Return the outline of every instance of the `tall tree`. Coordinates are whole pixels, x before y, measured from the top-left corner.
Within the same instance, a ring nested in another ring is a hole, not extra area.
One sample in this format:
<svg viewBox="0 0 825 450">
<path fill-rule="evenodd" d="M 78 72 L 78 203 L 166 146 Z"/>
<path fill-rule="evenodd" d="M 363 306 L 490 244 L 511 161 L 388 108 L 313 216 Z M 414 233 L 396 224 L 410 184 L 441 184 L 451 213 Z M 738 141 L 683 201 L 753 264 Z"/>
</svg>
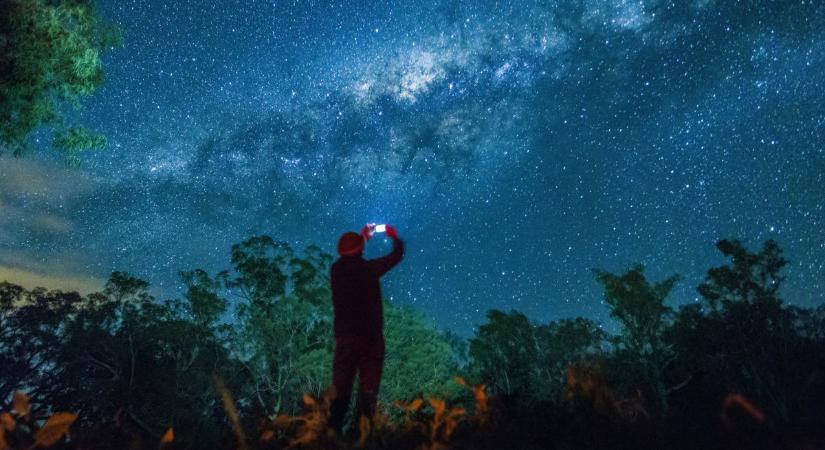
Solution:
<svg viewBox="0 0 825 450">
<path fill-rule="evenodd" d="M 202 316 L 193 316 L 189 305 L 179 301 L 159 302 L 149 294 L 147 282 L 121 272 L 114 272 L 101 293 L 92 294 L 76 303 L 60 328 L 59 343 L 54 350 L 56 371 L 51 371 L 44 385 L 51 388 L 48 404 L 53 408 L 79 412 L 79 427 L 98 426 L 117 417 L 153 439 L 172 426 L 181 440 L 208 446 L 217 441 L 219 435 L 227 430 L 217 418 L 220 405 L 213 384 L 213 376 L 217 374 L 232 381 L 231 373 L 236 371 L 215 321 L 205 321 Z M 194 296 L 191 290 L 187 293 L 192 300 Z"/>
<path fill-rule="evenodd" d="M 66 321 L 73 313 L 76 306 L 83 299 L 76 293 L 66 293 L 38 288 L 30 290 L 3 281 L 0 285 L 0 402 L 7 402 L 14 390 L 23 390 L 29 392 L 34 403 L 40 405 L 50 405 L 52 394 L 61 388 L 51 383 L 51 377 L 65 369 L 59 363 L 58 357 L 61 346 L 61 334 L 65 328 Z"/>
<path fill-rule="evenodd" d="M 331 361 L 331 305 L 322 275 L 330 259 L 311 249 L 308 258 L 297 258 L 289 244 L 275 241 L 267 236 L 253 237 L 233 246 L 231 256 L 234 270 L 220 274 L 228 291 L 237 293 L 237 313 L 240 329 L 235 349 L 238 358 L 243 362 L 253 383 L 252 398 L 260 409 L 270 414 L 295 413 L 303 392 L 320 393 L 326 382 L 326 361 Z"/>
<path fill-rule="evenodd" d="M 534 385 L 537 380 L 532 373 L 538 361 L 535 327 L 523 313 L 516 311 L 505 312 L 491 309 L 487 314 L 487 323 L 480 326 L 476 335 L 470 340 L 469 351 L 476 371 L 481 379 L 488 383 L 492 392 L 509 396 L 529 398 L 535 389 Z"/>
<path fill-rule="evenodd" d="M 816 366 L 811 367 L 814 341 L 799 332 L 797 310 L 785 307 L 779 293 L 784 278 L 783 269 L 787 263 L 778 244 L 772 240 L 766 241 L 758 252 L 751 252 L 739 240 L 720 240 L 716 246 L 724 256 L 730 258 L 730 264 L 709 269 L 705 281 L 697 288 L 707 307 L 707 317 L 695 317 L 697 321 L 705 320 L 704 335 L 698 343 L 702 343 L 703 367 L 717 379 L 725 390 L 743 392 L 781 421 L 786 422 L 792 418 L 792 411 L 800 400 L 798 387 L 803 385 Z"/>
<path fill-rule="evenodd" d="M 673 311 L 664 301 L 680 278 L 677 274 L 656 283 L 649 282 L 645 276 L 643 266 L 637 264 L 620 276 L 601 270 L 595 270 L 596 278 L 603 285 L 605 301 L 610 309 L 611 316 L 617 320 L 623 333 L 617 338 L 618 346 L 612 360 L 620 367 L 618 373 L 622 373 L 634 382 L 640 382 L 647 386 L 648 396 L 652 398 L 659 413 L 666 414 L 669 394 L 683 385 L 669 386 L 665 371 L 675 358 L 674 349 L 663 339 L 670 322 Z"/>
</svg>

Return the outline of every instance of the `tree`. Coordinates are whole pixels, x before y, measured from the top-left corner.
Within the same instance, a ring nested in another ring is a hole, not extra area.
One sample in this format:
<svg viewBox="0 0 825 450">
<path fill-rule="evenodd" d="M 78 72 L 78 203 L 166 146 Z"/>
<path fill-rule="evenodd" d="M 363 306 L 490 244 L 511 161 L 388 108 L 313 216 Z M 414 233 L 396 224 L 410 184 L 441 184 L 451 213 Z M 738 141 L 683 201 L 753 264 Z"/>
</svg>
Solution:
<svg viewBox="0 0 825 450">
<path fill-rule="evenodd" d="M 777 293 L 785 277 L 781 272 L 787 261 L 782 255 L 782 251 L 774 240 L 768 239 L 758 253 L 750 253 L 739 240 L 721 240 L 717 243 L 717 247 L 725 257 L 731 258 L 732 265 L 709 269 L 705 282 L 698 287 L 698 292 L 713 310 L 742 302 L 751 304 L 768 303 L 778 306 L 782 302 Z"/>
<path fill-rule="evenodd" d="M 312 249 L 306 259 L 297 258 L 289 245 L 266 236 L 253 237 L 233 246 L 231 254 L 234 270 L 220 274 L 228 291 L 238 293 L 237 315 L 240 329 L 234 349 L 238 358 L 243 362 L 253 383 L 252 397 L 260 409 L 270 414 L 297 413 L 298 402 L 304 392 L 320 393 L 320 388 L 327 384 L 318 377 L 326 377 L 327 371 L 325 361 L 331 361 L 331 316 L 331 302 L 319 275 L 328 271 L 323 265 L 330 260 Z"/>
<path fill-rule="evenodd" d="M 64 102 L 78 108 L 80 98 L 91 95 L 103 81 L 104 75 L 100 54 L 104 49 L 120 44 L 119 32 L 112 26 L 102 22 L 90 0 L 8 0 L 0 3 L 0 154 L 6 148 L 16 156 L 24 154 L 29 146 L 27 139 L 40 124 L 53 125 L 53 145 L 63 153 L 69 163 L 78 164 L 78 153 L 86 149 L 103 149 L 106 145 L 106 138 L 80 127 L 67 125 L 59 110 Z"/>
<path fill-rule="evenodd" d="M 382 407 L 386 412 L 395 400 L 408 401 L 418 396 L 429 397 L 436 397 L 449 400 L 455 398 L 462 389 L 452 381 L 458 372 L 458 361 L 454 358 L 453 349 L 450 344 L 422 314 L 409 308 L 397 307 L 384 302 L 384 331 L 386 342 L 386 354 L 379 399 Z"/>
<path fill-rule="evenodd" d="M 644 383 L 660 414 L 666 413 L 668 405 L 667 399 L 671 392 L 683 386 L 684 381 L 674 386 L 668 386 L 665 372 L 676 356 L 672 348 L 664 339 L 673 312 L 671 308 L 665 304 L 665 300 L 680 278 L 676 275 L 652 284 L 645 278 L 643 266 L 637 264 L 620 276 L 601 270 L 595 270 L 597 280 L 602 284 L 605 294 L 605 301 L 610 309 L 611 314 L 620 324 L 623 333 L 617 338 L 618 346 L 612 358 L 616 374 L 630 383 Z"/>
<path fill-rule="evenodd" d="M 601 352 L 604 335 L 591 321 L 580 318 L 562 320 L 543 325 L 534 324 L 522 313 L 515 311 L 507 313 L 491 309 L 487 314 L 488 322 L 480 327 L 475 337 L 470 340 L 469 349 L 471 360 L 470 372 L 481 381 L 488 384 L 492 392 L 515 398 L 525 406 L 530 406 L 538 401 L 558 401 L 565 381 L 565 370 L 571 365 Z"/>
<path fill-rule="evenodd" d="M 221 287 L 220 281 L 212 279 L 205 271 L 198 269 L 191 271 L 184 271 L 179 274 L 181 279 L 186 287 L 185 298 L 187 302 L 186 308 L 196 322 L 203 325 L 210 325 L 216 322 L 220 316 L 225 312 L 227 304 L 226 300 L 220 297 L 217 292 Z"/>
<path fill-rule="evenodd" d="M 600 358 L 605 352 L 604 346 L 607 336 L 593 321 L 579 317 L 571 319 L 564 319 L 556 321 L 537 327 L 537 341 L 541 347 L 539 351 L 539 368 L 545 368 L 546 372 L 537 372 L 536 377 L 546 377 L 545 390 L 539 390 L 538 395 L 553 399 L 562 391 L 566 381 L 567 369 L 572 366 Z"/>
<path fill-rule="evenodd" d="M 705 281 L 697 288 L 707 307 L 707 315 L 692 315 L 695 331 L 703 333 L 692 340 L 701 346 L 700 367 L 714 378 L 723 390 L 741 392 L 765 408 L 768 413 L 784 422 L 791 420 L 793 411 L 801 400 L 800 386 L 804 386 L 807 379 L 816 368 L 815 339 L 805 335 L 799 327 L 801 317 L 795 309 L 785 307 L 779 293 L 784 277 L 782 270 L 787 263 L 777 243 L 772 240 L 766 241 L 758 252 L 750 252 L 739 240 L 721 240 L 716 245 L 723 255 L 731 259 L 731 264 L 709 269 Z"/>
<path fill-rule="evenodd" d="M 159 302 L 148 293 L 149 283 L 121 272 L 114 272 L 101 293 L 95 293 L 64 305 L 59 324 L 53 328 L 54 340 L 48 353 L 51 363 L 31 387 L 32 397 L 41 400 L 51 409 L 75 411 L 80 413 L 77 428 L 98 428 L 113 418 L 146 436 L 154 439 L 172 425 L 180 439 L 208 447 L 215 443 L 220 435 L 228 430 L 217 413 L 221 407 L 213 386 L 213 375 L 218 374 L 231 381 L 237 369 L 220 339 L 221 334 L 216 326 L 193 317 L 180 301 Z M 28 321 L 26 334 L 38 329 L 35 321 Z"/>
<path fill-rule="evenodd" d="M 488 384 L 492 392 L 514 397 L 529 398 L 535 390 L 534 368 L 538 362 L 535 328 L 525 315 L 514 310 L 508 313 L 497 310 L 489 310 L 487 314 L 488 323 L 480 326 L 476 335 L 470 341 L 469 350 L 477 375 Z"/>
<path fill-rule="evenodd" d="M 61 333 L 64 329 L 67 318 L 71 316 L 74 308 L 82 299 L 77 293 L 66 293 L 39 288 L 30 290 L 3 281 L 0 285 L 0 401 L 5 402 L 15 390 L 25 390 L 31 394 L 33 403 L 40 405 L 49 405 L 53 394 L 59 387 L 52 384 L 51 379 L 55 373 L 63 370 L 57 358 L 61 344 Z"/>
</svg>

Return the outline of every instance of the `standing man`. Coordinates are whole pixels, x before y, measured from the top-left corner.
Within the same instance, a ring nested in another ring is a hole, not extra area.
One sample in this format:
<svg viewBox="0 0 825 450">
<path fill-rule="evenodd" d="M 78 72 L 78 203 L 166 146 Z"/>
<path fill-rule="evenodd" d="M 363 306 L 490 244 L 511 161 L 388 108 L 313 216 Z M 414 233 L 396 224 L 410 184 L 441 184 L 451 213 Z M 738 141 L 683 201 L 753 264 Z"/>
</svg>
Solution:
<svg viewBox="0 0 825 450">
<path fill-rule="evenodd" d="M 334 314 L 335 351 L 333 365 L 333 384 L 335 391 L 331 405 L 329 426 L 340 433 L 351 396 L 354 379 L 357 370 L 360 378 L 358 403 L 359 415 L 371 420 L 374 415 L 384 358 L 383 315 L 382 299 L 379 278 L 400 262 L 403 256 L 404 245 L 393 226 L 386 225 L 386 235 L 393 240 L 393 251 L 387 255 L 373 260 L 365 260 L 362 255 L 365 242 L 371 238 L 376 229 L 375 225 L 366 225 L 360 233 L 346 232 L 340 238 L 338 244 L 339 259 L 332 264 L 330 276 Z"/>
</svg>

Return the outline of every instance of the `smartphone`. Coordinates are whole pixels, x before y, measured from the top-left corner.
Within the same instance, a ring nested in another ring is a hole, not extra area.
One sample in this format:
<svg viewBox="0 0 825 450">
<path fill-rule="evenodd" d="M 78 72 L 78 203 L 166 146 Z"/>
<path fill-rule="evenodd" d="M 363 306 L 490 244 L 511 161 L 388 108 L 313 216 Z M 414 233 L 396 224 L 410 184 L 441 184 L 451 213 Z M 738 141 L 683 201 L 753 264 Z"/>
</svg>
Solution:
<svg viewBox="0 0 825 450">
<path fill-rule="evenodd" d="M 386 224 L 379 224 L 374 226 L 374 232 L 378 233 L 382 233 L 386 232 Z"/>
</svg>

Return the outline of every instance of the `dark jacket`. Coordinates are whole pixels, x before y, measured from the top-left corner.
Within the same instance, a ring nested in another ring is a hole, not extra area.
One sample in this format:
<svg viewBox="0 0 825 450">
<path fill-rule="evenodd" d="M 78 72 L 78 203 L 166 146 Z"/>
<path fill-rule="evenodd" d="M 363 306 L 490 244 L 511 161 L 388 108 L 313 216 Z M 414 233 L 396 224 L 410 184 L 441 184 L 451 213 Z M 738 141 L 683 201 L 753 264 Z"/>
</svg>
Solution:
<svg viewBox="0 0 825 450">
<path fill-rule="evenodd" d="M 383 312 L 382 299 L 379 278 L 400 262 L 403 256 L 404 248 L 403 241 L 397 238 L 393 240 L 393 251 L 387 255 L 373 260 L 365 260 L 361 255 L 353 256 L 342 256 L 332 264 L 330 277 L 334 312 L 334 332 L 336 337 L 349 336 L 377 337 L 382 335 L 383 329 Z"/>
</svg>

